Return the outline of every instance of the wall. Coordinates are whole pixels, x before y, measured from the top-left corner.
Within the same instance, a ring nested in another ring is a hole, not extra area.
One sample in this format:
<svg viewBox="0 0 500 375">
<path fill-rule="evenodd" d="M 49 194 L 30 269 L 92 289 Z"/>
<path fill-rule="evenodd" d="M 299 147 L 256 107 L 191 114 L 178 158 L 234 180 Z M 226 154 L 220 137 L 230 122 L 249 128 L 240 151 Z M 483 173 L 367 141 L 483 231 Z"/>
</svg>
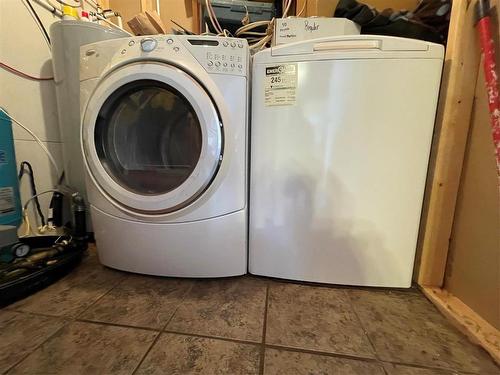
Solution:
<svg viewBox="0 0 500 375">
<path fill-rule="evenodd" d="M 20 77 L 0 67 L 0 106 L 31 130 L 38 136 L 53 155 L 62 171 L 62 147 L 60 139 L 54 81 L 34 81 Z M 28 74 L 38 77 L 52 77 L 51 49 L 26 4 L 26 0 L 0 0 L 0 61 Z M 13 123 L 14 137 L 17 163 L 27 160 L 33 166 L 38 193 L 54 187 L 58 178 L 46 155 L 41 148 L 25 130 Z M 51 24 L 59 19 L 34 2 L 30 1 L 48 33 Z M 28 178 L 23 178 L 21 185 L 21 199 L 24 203 L 31 195 Z M 48 210 L 51 194 L 40 197 L 41 208 L 45 216 Z M 30 208 L 30 222 L 35 223 L 37 219 Z M 86 10 L 91 7 L 86 4 Z"/>
<path fill-rule="evenodd" d="M 444 288 L 460 299 L 493 326 L 500 330 L 500 200 L 498 183 L 486 95 L 484 84 L 484 75 L 481 67 L 476 86 L 475 100 L 464 163 L 448 257 Z M 500 30 L 496 21 L 494 26 L 498 32 L 496 43 L 497 53 L 499 49 Z M 497 18 L 499 9 L 497 6 Z"/>
<path fill-rule="evenodd" d="M 0 68 L 0 106 L 34 132 L 44 143 L 53 154 L 62 169 L 61 146 L 58 128 L 58 123 L 54 85 L 53 81 L 46 81 L 40 82 L 24 79 Z M 17 0 L 0 0 L 0 61 L 5 63 L 31 75 L 42 77 L 52 77 L 51 53 L 50 49 L 39 28 L 35 22 L 24 2 Z M 28 160 L 34 168 L 38 192 L 54 187 L 57 178 L 46 155 L 29 134 L 17 125 L 13 125 L 17 162 Z M 33 2 L 33 6 L 39 15 L 47 30 L 50 24 L 57 19 L 50 13 Z M 27 179 L 22 179 L 21 194 L 23 203 L 31 194 Z M 51 195 L 41 197 L 42 210 L 46 213 Z M 31 214 L 33 223 L 34 218 Z"/>
</svg>

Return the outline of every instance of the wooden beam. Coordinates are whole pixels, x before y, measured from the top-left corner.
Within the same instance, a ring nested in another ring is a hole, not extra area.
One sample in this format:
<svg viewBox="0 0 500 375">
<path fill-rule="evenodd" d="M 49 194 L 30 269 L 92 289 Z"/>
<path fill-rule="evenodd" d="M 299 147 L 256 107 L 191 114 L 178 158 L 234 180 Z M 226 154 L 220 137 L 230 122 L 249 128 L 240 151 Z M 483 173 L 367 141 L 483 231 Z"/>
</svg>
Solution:
<svg viewBox="0 0 500 375">
<path fill-rule="evenodd" d="M 140 8 L 141 12 L 156 10 L 155 3 L 153 0 L 140 0 Z"/>
<path fill-rule="evenodd" d="M 422 290 L 425 295 L 451 322 L 455 326 L 473 342 L 481 346 L 492 356 L 496 363 L 500 365 L 500 333 L 498 330 L 483 319 L 459 299 L 446 291 L 439 288 L 427 287 L 421 287 Z"/>
<path fill-rule="evenodd" d="M 197 34 L 199 34 L 202 27 L 201 26 L 201 9 L 200 5 L 199 0 L 191 0 L 192 20 L 192 31 Z"/>
<path fill-rule="evenodd" d="M 102 9 L 109 9 L 110 7 L 109 0 L 101 0 L 96 2 L 101 5 Z"/>
<path fill-rule="evenodd" d="M 436 123 L 435 137 L 432 151 L 428 186 L 423 214 L 419 253 L 420 259 L 417 281 L 420 285 L 442 287 L 457 196 L 473 104 L 473 100 L 479 65 L 479 53 L 474 26 L 474 7 L 471 0 L 454 0 L 452 8 L 448 41 Z"/>
</svg>

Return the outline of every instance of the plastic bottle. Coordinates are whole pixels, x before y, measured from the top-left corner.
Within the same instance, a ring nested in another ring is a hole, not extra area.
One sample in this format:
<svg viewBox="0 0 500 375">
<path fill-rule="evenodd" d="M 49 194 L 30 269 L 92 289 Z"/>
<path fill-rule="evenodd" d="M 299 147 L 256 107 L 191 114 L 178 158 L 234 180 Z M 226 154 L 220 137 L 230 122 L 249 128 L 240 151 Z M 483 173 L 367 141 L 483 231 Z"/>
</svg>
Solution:
<svg viewBox="0 0 500 375">
<path fill-rule="evenodd" d="M 81 13 L 80 20 L 84 22 L 91 22 L 89 15 L 90 14 L 86 11 L 83 11 L 82 9 Z"/>
<path fill-rule="evenodd" d="M 77 20 L 78 18 L 78 13 L 76 9 L 70 6 L 64 5 L 63 4 L 62 10 L 63 14 L 62 19 L 65 20 Z"/>
</svg>

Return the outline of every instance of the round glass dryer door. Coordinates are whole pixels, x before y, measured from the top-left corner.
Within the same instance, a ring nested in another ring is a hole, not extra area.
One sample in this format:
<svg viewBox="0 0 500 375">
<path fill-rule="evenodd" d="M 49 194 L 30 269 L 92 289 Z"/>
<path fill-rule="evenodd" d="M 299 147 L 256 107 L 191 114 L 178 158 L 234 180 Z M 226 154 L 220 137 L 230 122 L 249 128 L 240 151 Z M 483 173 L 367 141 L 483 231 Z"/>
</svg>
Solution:
<svg viewBox="0 0 500 375">
<path fill-rule="evenodd" d="M 209 96 L 201 85 L 182 70 L 166 65 L 143 63 L 137 72 L 138 64 L 123 68 L 109 76 L 100 84 L 90 100 L 85 113 L 83 132 L 84 148 L 88 164 L 94 178 L 103 190 L 122 205 L 142 212 L 156 213 L 169 212 L 181 208 L 195 200 L 207 187 L 214 177 L 222 156 L 222 128 L 217 112 Z"/>
</svg>

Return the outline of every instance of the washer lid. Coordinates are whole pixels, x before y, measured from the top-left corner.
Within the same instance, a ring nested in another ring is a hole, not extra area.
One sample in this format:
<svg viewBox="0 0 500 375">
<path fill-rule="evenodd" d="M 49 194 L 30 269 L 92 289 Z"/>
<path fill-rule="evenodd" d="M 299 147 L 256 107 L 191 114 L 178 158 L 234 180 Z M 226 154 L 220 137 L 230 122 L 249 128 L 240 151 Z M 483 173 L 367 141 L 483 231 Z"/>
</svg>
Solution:
<svg viewBox="0 0 500 375">
<path fill-rule="evenodd" d="M 264 63 L 275 57 L 286 57 L 290 56 L 307 58 L 308 60 L 323 59 L 397 58 L 435 58 L 442 59 L 444 55 L 444 48 L 442 45 L 425 41 L 413 39 L 388 36 L 370 35 L 346 35 L 340 36 L 326 37 L 275 46 L 259 52 L 254 55 L 254 63 Z"/>
<path fill-rule="evenodd" d="M 177 210 L 194 201 L 208 186 L 215 176 L 222 158 L 223 138 L 221 122 L 214 104 L 204 88 L 192 77 L 184 71 L 170 65 L 153 62 L 142 62 L 124 66 L 105 77 L 91 96 L 84 114 L 82 130 L 83 149 L 88 167 L 95 182 L 105 194 L 121 207 L 145 214 L 160 214 Z"/>
</svg>

